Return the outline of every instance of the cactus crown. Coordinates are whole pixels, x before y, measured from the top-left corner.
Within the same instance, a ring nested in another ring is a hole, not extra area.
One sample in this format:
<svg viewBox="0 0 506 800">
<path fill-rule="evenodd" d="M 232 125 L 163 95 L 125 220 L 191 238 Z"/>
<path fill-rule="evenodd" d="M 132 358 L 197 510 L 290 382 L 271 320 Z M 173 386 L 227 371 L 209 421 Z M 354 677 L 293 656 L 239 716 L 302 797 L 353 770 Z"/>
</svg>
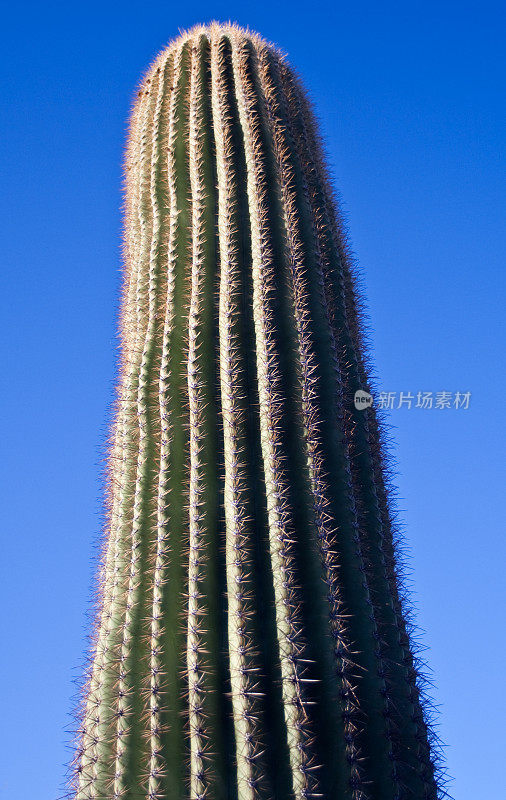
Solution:
<svg viewBox="0 0 506 800">
<path fill-rule="evenodd" d="M 170 800 L 300 800 L 311 797 L 341 800 L 432 800 L 438 796 L 430 737 L 405 616 L 380 428 L 374 409 L 355 410 L 354 391 L 370 388 L 354 275 L 327 173 L 313 113 L 299 81 L 278 51 L 259 37 L 232 25 L 211 24 L 183 34 L 158 56 L 141 83 L 131 117 L 126 158 L 124 277 L 121 318 L 121 362 L 109 457 L 108 525 L 100 576 L 100 601 L 82 715 L 73 794 L 76 800 L 135 798 Z"/>
</svg>

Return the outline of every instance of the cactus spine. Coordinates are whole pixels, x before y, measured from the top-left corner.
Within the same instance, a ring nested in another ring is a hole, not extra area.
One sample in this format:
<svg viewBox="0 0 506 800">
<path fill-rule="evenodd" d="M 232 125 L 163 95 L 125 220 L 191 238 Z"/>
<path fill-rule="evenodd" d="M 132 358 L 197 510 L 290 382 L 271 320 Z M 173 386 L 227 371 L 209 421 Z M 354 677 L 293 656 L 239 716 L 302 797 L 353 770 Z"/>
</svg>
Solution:
<svg viewBox="0 0 506 800">
<path fill-rule="evenodd" d="M 369 387 L 355 285 L 312 111 L 299 81 L 273 46 L 235 26 L 214 24 L 183 35 L 160 54 L 142 82 L 132 114 L 126 159 L 125 268 L 121 324 L 121 368 L 109 460 L 109 515 L 101 574 L 100 606 L 82 716 L 73 795 L 78 800 L 184 800 L 300 800 L 311 797 L 339 800 L 429 800 L 439 797 L 433 752 L 403 606 L 379 423 L 373 409 L 355 410 L 354 391 Z"/>
</svg>

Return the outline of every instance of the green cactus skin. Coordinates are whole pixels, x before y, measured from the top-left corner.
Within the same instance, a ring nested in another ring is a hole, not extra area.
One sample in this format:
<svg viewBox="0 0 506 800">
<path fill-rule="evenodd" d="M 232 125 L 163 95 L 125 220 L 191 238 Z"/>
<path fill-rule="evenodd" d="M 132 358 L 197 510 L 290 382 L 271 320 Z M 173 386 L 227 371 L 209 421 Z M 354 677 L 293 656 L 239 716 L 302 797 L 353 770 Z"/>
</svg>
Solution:
<svg viewBox="0 0 506 800">
<path fill-rule="evenodd" d="M 314 117 L 299 80 L 271 44 L 235 26 L 214 24 L 185 33 L 159 55 L 141 84 L 132 114 L 126 155 L 125 268 L 121 322 L 121 365 L 109 459 L 108 526 L 100 578 L 100 602 L 83 708 L 72 795 L 76 800 L 303 800 L 432 800 L 442 795 L 404 608 L 380 424 L 373 409 L 355 410 L 354 391 L 370 388 L 354 274 L 332 192 Z"/>
</svg>

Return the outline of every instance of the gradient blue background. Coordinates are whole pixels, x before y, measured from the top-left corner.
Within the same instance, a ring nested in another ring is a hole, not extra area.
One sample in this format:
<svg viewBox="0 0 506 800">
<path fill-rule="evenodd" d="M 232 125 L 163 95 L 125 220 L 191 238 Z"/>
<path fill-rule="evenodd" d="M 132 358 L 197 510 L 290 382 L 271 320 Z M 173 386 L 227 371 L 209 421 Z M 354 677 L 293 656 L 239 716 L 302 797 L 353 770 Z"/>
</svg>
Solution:
<svg viewBox="0 0 506 800">
<path fill-rule="evenodd" d="M 504 200 L 500 184 L 502 54 L 500 3 L 484 2 L 255 2 L 89 2 L 85 3 L 26 2 L 2 12 L 2 150 L 1 389 L 2 497 L 0 713 L 0 797 L 12 800 L 54 800 L 62 791 L 71 694 L 84 647 L 84 617 L 93 570 L 93 545 L 100 531 L 100 477 L 103 439 L 112 392 L 115 357 L 115 321 L 120 265 L 121 164 L 126 120 L 137 79 L 158 50 L 179 30 L 201 20 L 233 18 L 280 44 L 303 75 L 318 110 L 355 252 L 363 271 L 373 331 L 374 357 L 383 390 L 472 391 L 470 410 L 401 410 L 392 412 L 401 510 L 412 558 L 416 602 L 435 682 L 434 699 L 441 707 L 440 734 L 446 742 L 452 794 L 460 800 L 493 800 L 504 790 L 504 621 L 501 584 L 506 554 L 504 531 L 504 424 L 506 393 L 504 373 Z"/>
</svg>

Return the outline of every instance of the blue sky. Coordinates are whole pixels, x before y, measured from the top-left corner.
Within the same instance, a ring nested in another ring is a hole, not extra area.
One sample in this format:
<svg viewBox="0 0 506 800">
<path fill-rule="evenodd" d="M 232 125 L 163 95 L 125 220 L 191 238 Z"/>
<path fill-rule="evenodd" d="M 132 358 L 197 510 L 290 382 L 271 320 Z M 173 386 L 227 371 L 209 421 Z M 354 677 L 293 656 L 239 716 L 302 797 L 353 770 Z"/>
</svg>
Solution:
<svg viewBox="0 0 506 800">
<path fill-rule="evenodd" d="M 317 108 L 368 301 L 379 387 L 385 391 L 471 391 L 470 409 L 395 409 L 390 413 L 401 510 L 413 567 L 414 596 L 432 670 L 453 795 L 460 800 L 499 797 L 504 783 L 504 621 L 500 613 L 506 549 L 504 531 L 504 304 L 504 188 L 500 182 L 500 154 L 504 149 L 504 119 L 500 119 L 504 75 L 500 3 L 432 2 L 393 3 L 285 2 L 115 2 L 90 0 L 86 3 L 27 2 L 2 12 L 2 183 L 0 219 L 3 245 L 0 296 L 3 331 L 1 343 L 2 509 L 0 709 L 0 796 L 14 800 L 56 800 L 63 782 L 71 695 L 84 648 L 85 613 L 93 571 L 94 544 L 100 531 L 100 472 L 115 361 L 115 323 L 120 263 L 121 164 L 127 115 L 137 80 L 154 55 L 181 28 L 214 18 L 247 24 L 280 45 L 303 76 Z"/>
</svg>

